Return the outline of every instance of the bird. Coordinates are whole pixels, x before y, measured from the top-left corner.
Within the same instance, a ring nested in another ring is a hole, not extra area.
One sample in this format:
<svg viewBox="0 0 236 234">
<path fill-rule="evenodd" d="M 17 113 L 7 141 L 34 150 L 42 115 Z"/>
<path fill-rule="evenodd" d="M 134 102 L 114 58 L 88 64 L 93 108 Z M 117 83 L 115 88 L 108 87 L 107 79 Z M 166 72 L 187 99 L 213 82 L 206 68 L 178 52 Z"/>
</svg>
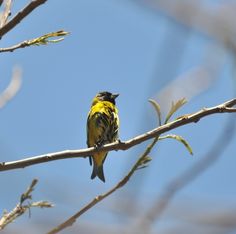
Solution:
<svg viewBox="0 0 236 234">
<path fill-rule="evenodd" d="M 113 94 L 107 91 L 103 91 L 96 94 L 97 95 L 93 98 L 90 110 L 88 114 L 87 123 L 87 147 L 93 147 L 98 148 L 105 144 L 114 142 L 119 140 L 118 139 L 119 122 L 118 111 L 115 100 L 120 94 Z M 104 151 L 101 151 L 89 156 L 89 160 L 91 167 L 93 163 L 93 168 L 91 176 L 91 179 L 93 179 L 97 176 L 101 181 L 105 182 L 105 178 L 103 169 L 103 165 L 106 158 L 108 152 Z"/>
</svg>

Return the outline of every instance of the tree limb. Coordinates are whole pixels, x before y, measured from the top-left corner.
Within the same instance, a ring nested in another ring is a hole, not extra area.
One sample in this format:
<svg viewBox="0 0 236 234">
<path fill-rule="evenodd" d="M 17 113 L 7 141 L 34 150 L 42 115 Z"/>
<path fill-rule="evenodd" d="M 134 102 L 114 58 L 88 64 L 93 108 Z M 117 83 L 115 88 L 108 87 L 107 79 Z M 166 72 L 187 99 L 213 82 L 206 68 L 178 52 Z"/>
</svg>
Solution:
<svg viewBox="0 0 236 234">
<path fill-rule="evenodd" d="M 147 147 L 145 151 L 139 158 L 131 169 L 125 177 L 115 186 L 110 190 L 104 194 L 100 195 L 96 197 L 84 207 L 64 222 L 59 225 L 47 233 L 48 234 L 55 234 L 64 229 L 68 227 L 73 225 L 73 224 L 79 217 L 98 203 L 113 193 L 118 189 L 122 187 L 126 184 L 137 169 L 145 167 L 147 163 L 151 160 L 148 156 L 150 152 L 158 140 L 158 137 L 156 137 L 151 144 Z"/>
<path fill-rule="evenodd" d="M 8 213 L 6 211 L 0 219 L 0 230 L 4 229 L 8 224 L 12 222 L 17 218 L 22 215 L 28 210 L 32 207 L 48 208 L 53 207 L 53 206 L 54 205 L 47 201 L 30 202 L 28 201 L 32 199 L 32 193 L 36 184 L 37 184 L 38 180 L 36 179 L 34 179 L 31 183 L 31 184 L 23 194 L 21 195 L 19 203 L 16 206 L 13 210 Z M 23 204 L 27 202 L 25 201 L 29 202 L 27 204 Z"/>
<path fill-rule="evenodd" d="M 23 19 L 28 15 L 35 9 L 42 4 L 43 4 L 48 0 L 32 0 L 29 4 L 24 7 L 26 8 L 24 8 L 20 11 L 9 21 L 2 27 L 0 29 L 0 38 L 12 29 L 18 24 L 20 23 L 22 19 Z"/>
<path fill-rule="evenodd" d="M 235 117 L 230 116 L 232 117 L 228 119 L 222 132 L 211 148 L 202 159 L 175 178 L 171 182 L 165 186 L 161 195 L 157 199 L 143 215 L 135 226 L 137 229 L 135 230 L 141 230 L 141 233 L 149 233 L 153 223 L 157 221 L 166 209 L 172 200 L 175 195 L 182 189 L 188 185 L 193 181 L 217 161 L 232 141 L 235 134 L 236 125 L 236 121 Z"/>
<path fill-rule="evenodd" d="M 6 23 L 8 19 L 8 18 L 11 14 L 12 0 L 6 0 L 5 3 L 5 9 L 4 9 L 2 13 L 1 11 L 0 24 L 0 28 L 4 26 Z"/>
<path fill-rule="evenodd" d="M 229 113 L 233 112 L 236 113 L 236 108 L 233 108 L 234 105 L 236 105 L 236 98 L 225 102 L 219 105 L 209 108 L 205 108 L 195 113 L 182 116 L 173 121 L 158 127 L 141 135 L 135 137 L 131 139 L 124 142 L 116 142 L 104 145 L 98 148 L 91 147 L 89 148 L 77 150 L 68 150 L 46 154 L 15 161 L 8 162 L 4 162 L 0 163 L 0 171 L 4 171 L 9 170 L 22 168 L 36 164 L 49 162 L 50 161 L 65 159 L 71 158 L 86 157 L 90 156 L 96 152 L 104 151 L 121 150 L 126 150 L 145 141 L 156 137 L 162 134 L 171 130 L 190 123 L 195 123 L 206 116 L 213 114 L 220 113 Z"/>
<path fill-rule="evenodd" d="M 46 45 L 50 43 L 56 43 L 61 41 L 65 39 L 64 38 L 63 36 L 65 36 L 69 34 L 70 33 L 63 30 L 59 30 L 59 31 L 48 33 L 39 37 L 33 39 L 27 40 L 24 41 L 13 46 L 4 48 L 0 48 L 0 53 L 5 52 L 12 52 L 17 49 L 22 48 L 28 47 L 34 45 Z M 56 39 L 51 39 L 51 38 L 55 38 Z"/>
</svg>

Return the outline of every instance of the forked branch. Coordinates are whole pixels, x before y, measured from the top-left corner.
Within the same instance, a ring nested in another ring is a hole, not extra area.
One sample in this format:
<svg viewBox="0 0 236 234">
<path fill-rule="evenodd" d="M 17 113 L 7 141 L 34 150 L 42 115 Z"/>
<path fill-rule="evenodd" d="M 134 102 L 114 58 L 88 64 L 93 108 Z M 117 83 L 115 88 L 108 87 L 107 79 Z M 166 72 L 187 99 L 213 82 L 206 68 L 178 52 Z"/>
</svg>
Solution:
<svg viewBox="0 0 236 234">
<path fill-rule="evenodd" d="M 46 208 L 50 208 L 54 205 L 47 201 L 42 201 L 32 202 L 32 193 L 38 181 L 36 180 L 38 179 L 34 179 L 31 184 L 23 194 L 21 195 L 19 203 L 18 203 L 12 211 L 8 212 L 5 211 L 3 215 L 0 219 L 0 230 L 3 230 L 8 224 L 12 222 L 27 211 L 28 211 L 33 207 Z"/>
</svg>

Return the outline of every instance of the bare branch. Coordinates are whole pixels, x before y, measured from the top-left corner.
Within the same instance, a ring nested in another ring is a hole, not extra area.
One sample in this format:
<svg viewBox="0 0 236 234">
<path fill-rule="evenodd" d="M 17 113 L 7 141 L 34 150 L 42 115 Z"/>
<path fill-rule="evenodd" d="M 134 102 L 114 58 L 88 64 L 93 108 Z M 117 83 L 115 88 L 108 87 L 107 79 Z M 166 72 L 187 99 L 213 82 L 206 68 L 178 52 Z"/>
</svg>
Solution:
<svg viewBox="0 0 236 234">
<path fill-rule="evenodd" d="M 0 95 L 0 108 L 4 107 L 6 104 L 8 102 L 16 95 L 19 90 L 21 85 L 22 75 L 22 69 L 21 71 L 20 67 L 14 67 L 13 70 L 12 78 L 8 86 Z"/>
<path fill-rule="evenodd" d="M 209 115 L 219 113 L 229 113 L 233 112 L 236 113 L 236 108 L 232 108 L 236 103 L 236 98 L 219 105 L 209 108 L 205 108 L 195 113 L 182 116 L 173 121 L 158 127 L 152 130 L 124 142 L 116 142 L 104 145 L 99 148 L 90 147 L 85 149 L 75 150 L 68 150 L 46 154 L 9 162 L 4 162 L 0 163 L 0 171 L 3 171 L 15 169 L 24 168 L 35 164 L 44 163 L 51 161 L 65 159 L 83 157 L 88 157 L 88 156 L 101 151 L 126 150 L 130 148 L 143 142 L 161 135 L 162 134 L 171 130 L 187 124 L 199 122 L 198 121 L 202 118 Z"/>
<path fill-rule="evenodd" d="M 65 36 L 69 34 L 69 32 L 65 32 L 64 30 L 59 30 L 61 31 L 53 32 L 49 33 L 33 39 L 27 40 L 24 41 L 20 43 L 10 47 L 4 48 L 0 48 L 0 53 L 5 52 L 12 52 L 17 49 L 22 48 L 28 47 L 34 45 L 46 45 L 49 43 L 56 43 L 61 41 L 65 39 L 64 38 L 63 36 Z M 60 38 L 54 39 L 49 39 L 51 38 L 55 38 L 58 37 Z"/>
<path fill-rule="evenodd" d="M 20 23 L 22 19 L 23 19 L 28 15 L 35 9 L 40 6 L 40 5 L 45 3 L 48 0 L 33 0 L 26 6 L 20 11 L 8 22 L 2 27 L 0 29 L 0 38 L 12 29 L 18 24 Z"/>
<path fill-rule="evenodd" d="M 5 3 L 5 7 L 3 12 L 1 12 L 0 23 L 0 28 L 2 28 L 6 23 L 8 19 L 8 18 L 11 14 L 12 0 L 6 0 Z"/>
<path fill-rule="evenodd" d="M 157 142 L 158 141 L 158 137 L 156 137 L 150 145 L 149 144 L 145 151 L 139 158 L 131 169 L 128 173 L 121 181 L 117 183 L 117 185 L 110 190 L 104 194 L 100 195 L 96 197 L 84 207 L 79 211 L 64 222 L 58 226 L 47 233 L 48 234 L 53 234 L 57 233 L 62 230 L 68 227 L 73 225 L 73 224 L 79 217 L 98 203 L 113 193 L 118 189 L 124 186 L 129 180 L 136 170 L 140 168 L 140 167 L 144 167 L 150 160 L 148 156 L 148 155 L 154 146 Z"/>
<path fill-rule="evenodd" d="M 53 207 L 53 205 L 47 201 L 32 202 L 28 202 L 28 204 L 26 205 L 22 204 L 25 202 L 32 199 L 32 193 L 34 189 L 34 188 L 38 181 L 35 179 L 34 179 L 29 187 L 26 191 L 26 192 L 21 195 L 20 201 L 12 211 L 8 213 L 6 211 L 0 219 L 0 230 L 4 229 L 8 224 L 12 222 L 18 217 L 22 215 L 28 210 L 32 207 L 48 208 Z"/>
</svg>

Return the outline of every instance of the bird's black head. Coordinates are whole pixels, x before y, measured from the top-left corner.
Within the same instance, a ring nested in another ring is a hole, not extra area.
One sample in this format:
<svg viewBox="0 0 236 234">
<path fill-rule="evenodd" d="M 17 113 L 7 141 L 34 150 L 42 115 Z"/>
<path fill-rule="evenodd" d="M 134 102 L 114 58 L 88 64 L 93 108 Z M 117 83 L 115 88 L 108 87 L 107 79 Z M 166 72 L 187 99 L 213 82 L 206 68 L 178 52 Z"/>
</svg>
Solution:
<svg viewBox="0 0 236 234">
<path fill-rule="evenodd" d="M 115 106 L 115 99 L 120 95 L 118 94 L 113 94 L 109 92 L 105 91 L 104 92 L 100 92 L 95 96 L 101 101 L 108 101 L 114 104 Z"/>
</svg>

